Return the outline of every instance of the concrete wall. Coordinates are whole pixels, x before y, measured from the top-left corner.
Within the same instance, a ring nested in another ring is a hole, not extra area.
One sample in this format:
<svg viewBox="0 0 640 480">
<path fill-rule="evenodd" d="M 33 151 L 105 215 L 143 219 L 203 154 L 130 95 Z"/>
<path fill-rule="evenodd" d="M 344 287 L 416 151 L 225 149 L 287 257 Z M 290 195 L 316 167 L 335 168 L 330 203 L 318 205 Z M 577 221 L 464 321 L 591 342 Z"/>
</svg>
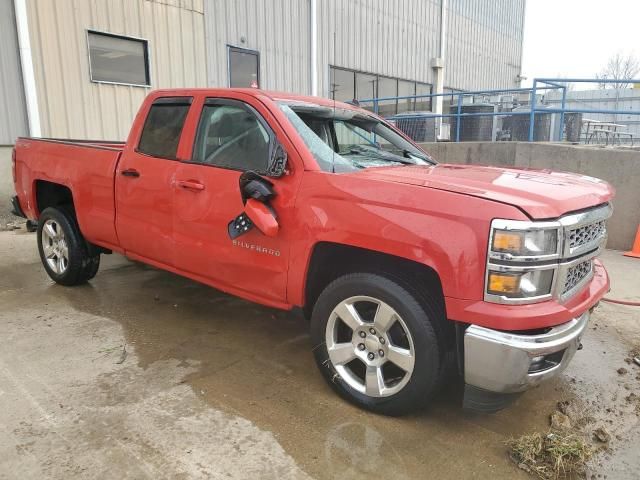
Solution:
<svg viewBox="0 0 640 480">
<path fill-rule="evenodd" d="M 640 220 L 640 151 L 566 145 L 519 142 L 464 142 L 462 143 L 428 143 L 422 145 L 438 162 L 460 164 L 480 164 L 510 167 L 523 167 L 573 172 L 604 179 L 614 186 L 617 192 L 613 203 L 615 211 L 608 225 L 609 235 L 608 248 L 627 250 L 631 248 Z"/>
</svg>

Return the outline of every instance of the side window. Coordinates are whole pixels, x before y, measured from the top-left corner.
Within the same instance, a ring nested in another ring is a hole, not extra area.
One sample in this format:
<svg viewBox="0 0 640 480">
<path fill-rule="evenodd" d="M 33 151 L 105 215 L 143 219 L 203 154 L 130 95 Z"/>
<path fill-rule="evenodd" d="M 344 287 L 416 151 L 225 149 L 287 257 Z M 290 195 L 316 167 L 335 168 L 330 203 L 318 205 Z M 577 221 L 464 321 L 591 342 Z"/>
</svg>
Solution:
<svg viewBox="0 0 640 480">
<path fill-rule="evenodd" d="M 175 159 L 181 134 L 191 101 L 191 98 L 171 97 L 173 98 L 162 98 L 155 101 L 150 110 L 144 125 L 138 148 L 139 153 L 147 154 L 156 157 Z"/>
<path fill-rule="evenodd" d="M 234 104 L 220 103 L 205 104 L 202 113 L 194 146 L 193 157 L 194 162 L 241 170 L 253 170 L 259 172 L 267 171 L 272 136 L 254 111 L 250 107 L 234 102 Z"/>
</svg>

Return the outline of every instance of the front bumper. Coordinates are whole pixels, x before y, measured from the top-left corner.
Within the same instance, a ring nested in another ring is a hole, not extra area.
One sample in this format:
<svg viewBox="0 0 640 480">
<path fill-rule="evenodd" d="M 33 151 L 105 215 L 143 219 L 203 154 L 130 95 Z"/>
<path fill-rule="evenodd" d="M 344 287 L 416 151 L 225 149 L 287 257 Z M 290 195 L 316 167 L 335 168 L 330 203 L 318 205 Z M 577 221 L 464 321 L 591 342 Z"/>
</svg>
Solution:
<svg viewBox="0 0 640 480">
<path fill-rule="evenodd" d="M 467 390 L 465 394 L 465 407 L 477 409 L 474 404 L 481 403 L 488 404 L 491 397 L 495 397 L 496 403 L 495 408 L 479 408 L 485 410 L 495 410 L 500 408 L 507 395 L 522 392 L 562 372 L 567 366 L 580 345 L 580 341 L 588 323 L 590 312 L 588 311 L 578 317 L 550 329 L 544 333 L 532 335 L 504 332 L 475 325 L 471 325 L 466 331 L 464 337 L 464 373 Z M 487 398 L 479 400 L 479 396 Z"/>
</svg>

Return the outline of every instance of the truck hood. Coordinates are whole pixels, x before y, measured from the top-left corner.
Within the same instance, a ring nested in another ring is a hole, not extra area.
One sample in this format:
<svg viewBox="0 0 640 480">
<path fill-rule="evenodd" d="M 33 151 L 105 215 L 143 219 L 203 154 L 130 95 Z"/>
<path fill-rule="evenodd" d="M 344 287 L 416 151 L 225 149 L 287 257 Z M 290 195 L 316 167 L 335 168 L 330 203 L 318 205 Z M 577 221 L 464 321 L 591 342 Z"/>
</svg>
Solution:
<svg viewBox="0 0 640 480">
<path fill-rule="evenodd" d="M 474 196 L 512 205 L 522 210 L 534 219 L 543 219 L 556 218 L 568 212 L 582 209 L 609 201 L 614 196 L 614 190 L 606 181 L 583 175 L 545 170 L 523 169 L 468 165 L 439 164 L 434 166 L 410 166 L 369 168 L 356 173 L 357 176 L 375 180 L 422 186 Z"/>
</svg>

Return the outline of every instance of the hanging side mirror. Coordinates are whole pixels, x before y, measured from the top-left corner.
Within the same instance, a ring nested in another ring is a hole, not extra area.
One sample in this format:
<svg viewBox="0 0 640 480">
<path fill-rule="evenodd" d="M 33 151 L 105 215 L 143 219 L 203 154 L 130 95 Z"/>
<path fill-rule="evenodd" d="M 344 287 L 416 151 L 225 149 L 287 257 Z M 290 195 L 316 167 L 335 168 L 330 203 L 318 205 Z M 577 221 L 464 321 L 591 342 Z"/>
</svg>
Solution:
<svg viewBox="0 0 640 480">
<path fill-rule="evenodd" d="M 264 235 L 272 237 L 277 235 L 279 228 L 276 213 L 270 205 L 270 200 L 276 195 L 272 183 L 255 172 L 251 171 L 247 171 L 242 174 L 239 179 L 240 191 L 245 210 L 228 224 L 228 233 L 230 238 L 234 239 L 250 231 L 255 227 Z"/>
</svg>

